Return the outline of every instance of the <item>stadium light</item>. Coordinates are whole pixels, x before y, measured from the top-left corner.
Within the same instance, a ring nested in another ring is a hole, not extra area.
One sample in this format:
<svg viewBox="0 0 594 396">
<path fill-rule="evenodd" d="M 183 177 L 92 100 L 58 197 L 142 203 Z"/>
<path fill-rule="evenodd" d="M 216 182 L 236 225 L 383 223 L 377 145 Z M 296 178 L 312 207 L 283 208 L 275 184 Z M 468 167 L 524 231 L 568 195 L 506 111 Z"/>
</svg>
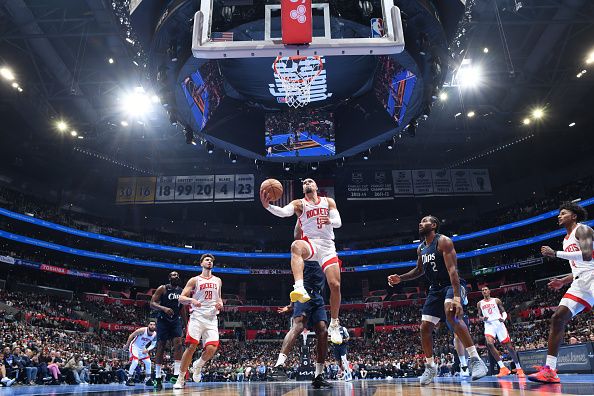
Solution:
<svg viewBox="0 0 594 396">
<path fill-rule="evenodd" d="M 523 120 L 523 124 L 525 125 L 529 125 L 531 122 L 530 118 L 526 118 Z"/>
<path fill-rule="evenodd" d="M 470 111 L 467 113 L 467 117 L 470 118 L 471 118 L 475 116 L 475 112 L 474 111 Z"/>
<path fill-rule="evenodd" d="M 477 65 L 472 65 L 471 60 L 469 59 L 464 59 L 456 74 L 457 83 L 461 86 L 465 88 L 472 88 L 478 86 L 482 81 L 482 68 Z"/>
<path fill-rule="evenodd" d="M 232 153 L 231 152 L 229 156 L 231 161 L 234 165 L 237 161 L 237 155 Z"/>
<path fill-rule="evenodd" d="M 11 69 L 7 67 L 4 67 L 0 68 L 0 75 L 5 79 L 9 81 L 13 81 L 15 78 L 15 76 Z"/>
<path fill-rule="evenodd" d="M 439 95 L 439 100 L 443 102 L 447 100 L 448 96 L 449 95 L 445 92 L 441 92 Z"/>
<path fill-rule="evenodd" d="M 129 114 L 133 116 L 141 116 L 147 113 L 151 110 L 152 106 L 151 102 L 149 98 L 140 87 L 137 87 L 133 93 L 130 93 L 121 98 L 122 110 Z"/>
<path fill-rule="evenodd" d="M 483 50 L 483 51 L 485 54 L 489 53 L 489 50 L 486 46 Z"/>
<path fill-rule="evenodd" d="M 586 59 L 586 64 L 590 64 L 594 63 L 594 51 L 590 52 L 590 53 Z"/>
<path fill-rule="evenodd" d="M 537 108 L 533 110 L 532 114 L 533 118 L 537 120 L 542 118 L 544 115 L 544 110 L 541 108 Z"/>
<path fill-rule="evenodd" d="M 214 145 L 212 143 L 208 142 L 206 144 L 206 149 L 208 153 L 208 154 L 212 154 L 214 151 Z"/>
<path fill-rule="evenodd" d="M 78 134 L 76 130 L 73 130 L 69 133 L 71 133 L 71 136 L 76 137 Z"/>
<path fill-rule="evenodd" d="M 121 123 L 122 126 L 125 127 L 129 126 L 129 124 L 126 120 L 122 120 Z"/>
<path fill-rule="evenodd" d="M 108 61 L 109 64 L 113 64 L 114 63 L 114 59 L 113 58 L 109 58 Z"/>
<path fill-rule="evenodd" d="M 63 132 L 67 130 L 68 129 L 68 125 L 65 121 L 61 120 L 56 123 L 56 129 L 57 127 L 58 131 Z"/>
<path fill-rule="evenodd" d="M 10 85 L 14 88 L 17 89 L 19 88 L 19 84 L 16 82 L 14 82 Z"/>
<path fill-rule="evenodd" d="M 577 123 L 573 122 L 569 124 L 569 127 L 572 127 L 576 125 L 576 124 Z"/>
</svg>

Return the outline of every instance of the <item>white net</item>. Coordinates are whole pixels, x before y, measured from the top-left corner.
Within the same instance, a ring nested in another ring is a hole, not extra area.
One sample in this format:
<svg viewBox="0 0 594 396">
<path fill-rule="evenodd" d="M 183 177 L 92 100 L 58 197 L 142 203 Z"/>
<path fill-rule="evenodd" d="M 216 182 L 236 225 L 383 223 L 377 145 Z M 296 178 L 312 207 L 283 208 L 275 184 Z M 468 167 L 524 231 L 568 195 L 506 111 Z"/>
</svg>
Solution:
<svg viewBox="0 0 594 396">
<path fill-rule="evenodd" d="M 273 65 L 274 71 L 276 75 L 280 80 L 285 92 L 286 105 L 297 109 L 310 103 L 310 92 L 312 83 L 321 72 L 323 68 L 323 62 L 319 56 L 311 56 L 307 57 L 277 57 Z"/>
</svg>

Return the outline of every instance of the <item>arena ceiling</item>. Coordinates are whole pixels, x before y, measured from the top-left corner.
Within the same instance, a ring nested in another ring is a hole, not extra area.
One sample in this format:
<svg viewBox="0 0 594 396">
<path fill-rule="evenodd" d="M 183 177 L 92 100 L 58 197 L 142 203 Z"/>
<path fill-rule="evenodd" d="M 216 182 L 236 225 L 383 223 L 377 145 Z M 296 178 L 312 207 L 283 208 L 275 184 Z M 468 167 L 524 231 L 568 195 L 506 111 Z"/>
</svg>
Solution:
<svg viewBox="0 0 594 396">
<path fill-rule="evenodd" d="M 33 171 L 47 170 L 48 175 L 61 175 L 72 170 L 73 160 L 97 169 L 112 169 L 112 174 L 121 175 L 142 171 L 150 173 L 231 166 L 229 155 L 217 149 L 210 156 L 204 148 L 186 145 L 182 128 L 173 126 L 161 106 L 139 122 L 124 127 L 119 97 L 144 81 L 143 64 L 137 65 L 137 50 L 125 40 L 126 34 L 113 10 L 112 0 L 83 0 L 79 1 L 5 0 L 0 3 L 0 64 L 11 68 L 22 92 L 11 87 L 11 83 L 0 77 L 0 113 L 2 118 L 1 151 L 7 163 Z M 383 146 L 372 149 L 368 162 L 356 157 L 346 160 L 359 166 L 443 167 L 464 164 L 494 167 L 515 157 L 528 155 L 556 149 L 558 143 L 585 138 L 593 123 L 591 115 L 594 67 L 585 61 L 594 48 L 594 3 L 587 0 L 530 0 L 519 2 L 513 0 L 477 1 L 473 9 L 473 18 L 465 34 L 466 57 L 483 68 L 483 82 L 477 89 L 462 91 L 455 87 L 445 88 L 448 98 L 444 101 L 437 100 L 427 121 L 421 122 L 414 137 L 402 135 L 391 152 Z M 544 108 L 544 118 L 526 125 L 522 122 L 537 107 Z M 60 119 L 68 120 L 69 126 L 64 132 L 56 131 L 55 123 Z M 235 166 L 254 168 L 254 161 L 240 158 Z M 322 163 L 322 169 L 336 166 Z M 76 137 L 69 135 L 73 129 L 78 133 Z M 577 77 L 583 69 L 588 72 Z"/>
</svg>

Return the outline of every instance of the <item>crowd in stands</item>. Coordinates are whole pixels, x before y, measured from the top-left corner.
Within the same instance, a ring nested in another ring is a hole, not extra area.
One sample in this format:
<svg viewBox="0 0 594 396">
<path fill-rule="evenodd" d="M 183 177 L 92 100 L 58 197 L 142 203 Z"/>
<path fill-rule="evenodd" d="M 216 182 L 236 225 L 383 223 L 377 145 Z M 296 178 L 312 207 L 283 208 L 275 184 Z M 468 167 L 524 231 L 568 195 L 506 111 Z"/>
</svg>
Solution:
<svg viewBox="0 0 594 396">
<path fill-rule="evenodd" d="M 104 304 L 94 311 L 90 308 L 92 304 L 78 298 L 68 299 L 1 290 L 0 303 L 21 311 L 22 315 L 8 315 L 0 308 L 0 357 L 10 382 L 14 379 L 23 384 L 56 384 L 64 382 L 73 384 L 123 382 L 126 378 L 127 355 L 123 348 L 129 331 L 113 331 L 73 326 L 70 322 L 51 319 L 55 317 L 76 318 L 78 313 L 113 315 L 123 306 Z M 246 329 L 269 330 L 254 340 L 245 340 L 236 333 L 222 338 L 221 346 L 215 357 L 206 367 L 204 373 L 204 381 L 232 381 L 265 380 L 276 360 L 282 339 L 289 324 L 289 316 L 270 312 L 255 312 L 247 313 L 225 312 L 220 315 L 222 327 L 225 321 L 242 321 Z M 389 331 L 364 331 L 361 337 L 351 337 L 349 344 L 349 358 L 356 378 L 417 377 L 423 369 L 423 357 L 417 328 L 395 328 Z M 546 347 L 549 326 L 548 320 L 563 293 L 533 286 L 529 292 L 509 292 L 499 296 L 511 317 L 508 326 L 517 350 Z M 396 307 L 378 307 L 368 310 L 342 310 L 341 323 L 350 328 L 364 325 L 366 318 L 385 318 L 385 324 L 418 324 L 420 305 Z M 452 335 L 443 325 L 435 334 L 435 355 L 442 375 L 454 375 L 458 369 L 452 344 Z M 594 322 L 589 315 L 579 315 L 571 321 L 567 329 L 565 341 L 569 344 L 594 341 Z M 471 330 L 482 354 L 486 354 L 481 325 L 477 320 L 476 303 L 480 297 L 474 297 L 466 308 L 472 321 Z M 299 363 L 299 355 L 295 350 L 288 358 L 289 374 L 294 377 Z M 328 378 L 339 378 L 341 374 L 329 353 L 327 372 Z M 127 311 L 127 315 L 147 315 L 149 311 L 136 309 Z M 146 316 L 136 319 L 127 318 L 139 326 L 147 322 Z M 527 317 L 520 314 L 527 311 L 532 312 Z M 139 371 L 140 378 L 146 374 Z"/>
</svg>

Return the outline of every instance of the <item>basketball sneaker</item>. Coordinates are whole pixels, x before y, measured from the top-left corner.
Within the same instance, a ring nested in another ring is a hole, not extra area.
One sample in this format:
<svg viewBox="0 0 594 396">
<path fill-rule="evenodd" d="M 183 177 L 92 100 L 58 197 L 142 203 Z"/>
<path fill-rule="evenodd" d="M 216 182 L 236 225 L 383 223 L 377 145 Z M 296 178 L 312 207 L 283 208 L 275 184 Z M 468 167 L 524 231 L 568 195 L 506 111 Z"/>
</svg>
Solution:
<svg viewBox="0 0 594 396">
<path fill-rule="evenodd" d="M 511 371 L 505 366 L 504 366 L 499 369 L 499 373 L 495 376 L 499 378 L 510 375 L 511 373 Z"/>
<path fill-rule="evenodd" d="M 344 381 L 349 382 L 353 380 L 352 375 L 350 372 L 346 372 L 344 376 Z"/>
<path fill-rule="evenodd" d="M 535 382 L 548 383 L 559 383 L 560 379 L 557 375 L 557 371 L 552 369 L 546 365 L 544 366 L 536 366 L 538 372 L 528 376 L 528 379 Z"/>
<path fill-rule="evenodd" d="M 518 378 L 526 378 L 526 376 L 522 368 L 520 368 L 515 370 L 516 372 L 516 376 L 517 374 Z"/>
<path fill-rule="evenodd" d="M 135 386 L 135 383 L 133 378 L 131 377 L 129 377 L 126 382 L 125 385 L 128 386 Z"/>
<path fill-rule="evenodd" d="M 332 384 L 325 379 L 323 374 L 318 374 L 320 375 L 316 376 L 312 382 L 312 385 L 314 389 L 326 388 L 328 389 L 333 387 Z"/>
<path fill-rule="evenodd" d="M 152 379 L 149 378 L 145 383 L 146 386 L 153 387 L 154 385 L 154 381 L 153 383 Z"/>
<path fill-rule="evenodd" d="M 461 368 L 460 373 L 460 377 L 469 377 L 470 375 L 470 373 L 468 367 L 463 367 L 465 368 Z"/>
<path fill-rule="evenodd" d="M 342 344 L 343 340 L 341 335 L 340 332 L 340 326 L 337 324 L 331 324 L 328 328 L 328 332 L 330 336 L 330 341 L 334 344 Z"/>
<path fill-rule="evenodd" d="M 162 379 L 161 378 L 157 378 L 155 381 L 155 389 L 156 391 L 160 391 L 164 389 L 163 388 Z"/>
<path fill-rule="evenodd" d="M 488 369 L 486 365 L 482 359 L 474 357 L 469 358 L 469 364 L 471 375 L 471 379 L 474 380 L 479 379 L 486 376 L 488 373 Z"/>
<path fill-rule="evenodd" d="M 198 368 L 198 360 L 195 360 L 192 365 L 190 372 L 192 372 L 192 377 L 193 381 L 197 383 L 200 382 L 202 377 L 201 368 Z"/>
<path fill-rule="evenodd" d="M 435 365 L 431 365 L 426 363 L 425 366 L 425 370 L 421 376 L 420 379 L 420 384 L 422 385 L 426 385 L 430 384 L 437 375 L 437 366 Z"/>
<path fill-rule="evenodd" d="M 290 292 L 290 301 L 292 302 L 296 302 L 305 303 L 311 299 L 311 298 L 303 286 L 299 287 L 294 286 L 294 290 Z"/>
<path fill-rule="evenodd" d="M 179 376 L 176 382 L 173 386 L 173 389 L 176 390 L 183 389 L 185 385 L 185 380 L 181 377 L 183 376 Z"/>
</svg>

